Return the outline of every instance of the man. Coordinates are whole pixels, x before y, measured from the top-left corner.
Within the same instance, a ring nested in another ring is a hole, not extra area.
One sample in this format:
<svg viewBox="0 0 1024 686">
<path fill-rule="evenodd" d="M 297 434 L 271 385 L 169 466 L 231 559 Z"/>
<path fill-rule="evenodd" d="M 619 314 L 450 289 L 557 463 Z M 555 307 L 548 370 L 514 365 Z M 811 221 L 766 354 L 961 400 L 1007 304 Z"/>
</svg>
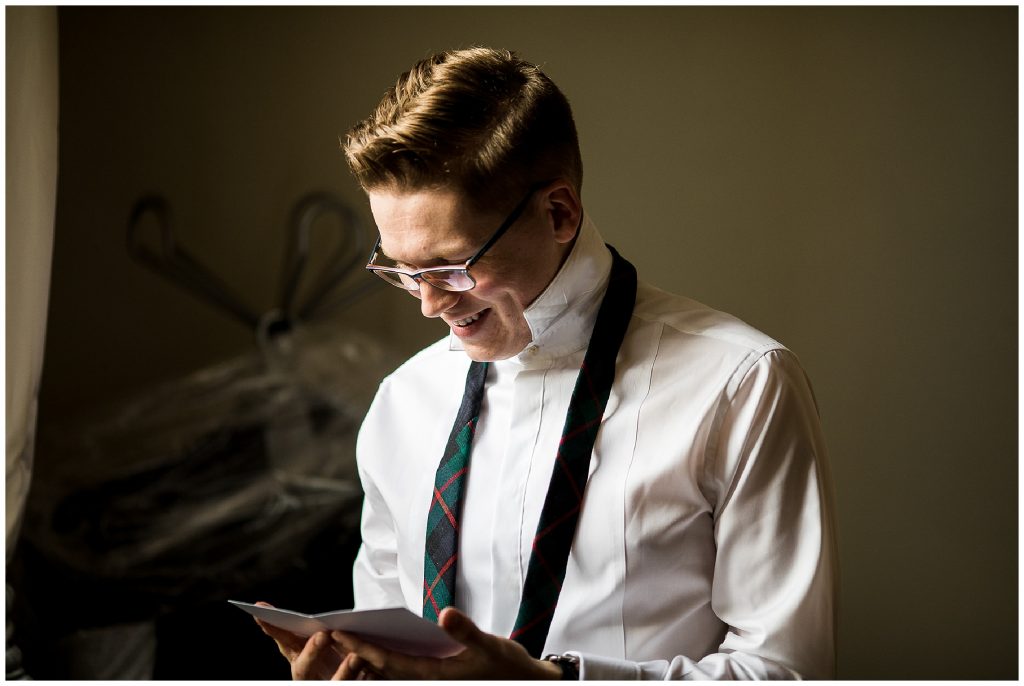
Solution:
<svg viewBox="0 0 1024 686">
<path fill-rule="evenodd" d="M 366 192 L 381 237 L 367 268 L 418 298 L 423 316 L 443 318 L 452 335 L 420 352 L 384 381 L 360 431 L 357 456 L 365 495 L 361 549 L 353 570 L 357 607 L 404 606 L 435 620 L 467 649 L 450 659 L 417 658 L 381 649 L 343 633 L 318 634 L 307 641 L 264 624 L 299 678 L 645 678 L 827 678 L 834 675 L 836 557 L 830 478 L 814 398 L 796 358 L 778 343 L 730 316 L 637 281 L 632 266 L 607 247 L 581 205 L 582 166 L 571 111 L 561 91 L 537 68 L 506 52 L 481 48 L 441 53 L 416 64 L 385 96 L 373 115 L 349 131 L 345 151 L 351 169 Z"/>
</svg>

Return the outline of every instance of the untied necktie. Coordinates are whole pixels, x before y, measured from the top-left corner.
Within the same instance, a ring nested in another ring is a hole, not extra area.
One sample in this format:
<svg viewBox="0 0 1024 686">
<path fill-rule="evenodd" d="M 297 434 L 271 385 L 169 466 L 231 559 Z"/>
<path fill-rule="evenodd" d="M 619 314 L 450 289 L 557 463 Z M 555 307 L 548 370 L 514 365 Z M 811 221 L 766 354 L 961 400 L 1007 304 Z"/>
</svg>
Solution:
<svg viewBox="0 0 1024 686">
<path fill-rule="evenodd" d="M 548 489 L 535 536 L 516 622 L 510 638 L 519 642 L 536 658 L 541 655 L 562 585 L 588 478 L 590 459 L 614 378 L 616 358 L 631 317 L 636 295 L 636 270 L 609 245 L 613 258 L 611 275 L 572 395 Z M 439 612 L 454 602 L 459 522 L 463 490 L 468 470 L 473 437 L 479 416 L 488 364 L 474 361 L 468 370 L 464 397 L 437 472 L 428 518 L 424 569 L 423 616 L 436 622 Z"/>
</svg>

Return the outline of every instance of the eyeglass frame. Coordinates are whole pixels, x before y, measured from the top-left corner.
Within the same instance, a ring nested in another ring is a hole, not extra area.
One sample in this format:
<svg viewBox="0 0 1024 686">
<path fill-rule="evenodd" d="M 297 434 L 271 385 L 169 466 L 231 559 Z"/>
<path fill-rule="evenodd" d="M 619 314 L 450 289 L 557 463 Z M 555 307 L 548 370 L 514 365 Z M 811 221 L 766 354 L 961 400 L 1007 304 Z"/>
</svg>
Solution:
<svg viewBox="0 0 1024 686">
<path fill-rule="evenodd" d="M 531 186 L 525 195 L 481 248 L 460 266 L 454 265 L 447 265 L 416 270 L 410 270 L 373 264 L 373 260 L 377 256 L 382 238 L 379 233 L 365 268 L 393 286 L 412 292 L 421 291 L 420 283 L 424 281 L 431 286 L 450 292 L 466 292 L 476 287 L 477 283 L 468 270 L 515 224 L 525 210 L 534 194 L 552 181 L 546 181 Z M 464 289 L 451 289 L 424 279 L 422 275 L 437 271 L 460 272 L 473 284 Z M 382 272 L 402 275 L 411 278 L 416 288 L 406 288 L 382 275 Z"/>
</svg>

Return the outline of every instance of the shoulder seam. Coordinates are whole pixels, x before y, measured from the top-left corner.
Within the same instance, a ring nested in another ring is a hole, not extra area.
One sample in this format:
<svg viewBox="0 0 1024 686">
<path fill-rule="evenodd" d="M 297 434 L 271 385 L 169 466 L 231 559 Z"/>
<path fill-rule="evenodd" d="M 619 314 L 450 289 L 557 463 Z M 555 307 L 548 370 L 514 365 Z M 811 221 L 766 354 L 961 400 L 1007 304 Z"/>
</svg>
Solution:
<svg viewBox="0 0 1024 686">
<path fill-rule="evenodd" d="M 735 367 L 722 391 L 716 406 L 711 428 L 708 433 L 703 452 L 704 457 L 701 473 L 701 483 L 710 484 L 709 476 L 712 472 L 712 466 L 717 462 L 721 426 L 739 386 L 742 381 L 757 362 L 767 355 L 773 352 L 784 352 L 792 354 L 789 350 L 777 342 L 773 341 L 751 349 Z M 712 503 L 713 515 L 716 516 L 724 503 L 719 503 L 718 500 L 728 499 L 728 494 L 719 494 L 716 489 L 712 489 L 716 496 L 716 502 Z"/>
</svg>

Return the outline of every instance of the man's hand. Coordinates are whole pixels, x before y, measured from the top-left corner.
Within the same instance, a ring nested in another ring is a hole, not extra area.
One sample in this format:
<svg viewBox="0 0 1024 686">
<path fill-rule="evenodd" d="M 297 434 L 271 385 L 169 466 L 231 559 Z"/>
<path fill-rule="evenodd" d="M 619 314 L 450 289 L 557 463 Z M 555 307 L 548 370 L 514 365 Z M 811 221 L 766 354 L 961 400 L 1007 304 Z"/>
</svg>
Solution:
<svg viewBox="0 0 1024 686">
<path fill-rule="evenodd" d="M 400 680 L 427 680 L 495 679 L 512 680 L 541 679 L 561 679 L 561 670 L 556 664 L 532 658 L 519 643 L 481 631 L 468 617 L 454 608 L 447 608 L 439 616 L 438 624 L 450 635 L 465 646 L 465 650 L 449 658 L 414 657 L 375 646 L 347 633 L 332 631 L 331 638 L 339 654 L 349 654 L 339 669 L 339 678 L 382 678 Z"/>
<path fill-rule="evenodd" d="M 256 621 L 262 630 L 276 642 L 280 652 L 290 662 L 292 678 L 296 680 L 305 680 L 309 679 L 324 680 L 349 678 L 344 659 L 347 655 L 336 643 L 332 642 L 327 632 L 320 632 L 307 639 L 262 621 L 257 617 Z M 273 607 L 267 603 L 260 602 L 256 605 Z"/>
</svg>

